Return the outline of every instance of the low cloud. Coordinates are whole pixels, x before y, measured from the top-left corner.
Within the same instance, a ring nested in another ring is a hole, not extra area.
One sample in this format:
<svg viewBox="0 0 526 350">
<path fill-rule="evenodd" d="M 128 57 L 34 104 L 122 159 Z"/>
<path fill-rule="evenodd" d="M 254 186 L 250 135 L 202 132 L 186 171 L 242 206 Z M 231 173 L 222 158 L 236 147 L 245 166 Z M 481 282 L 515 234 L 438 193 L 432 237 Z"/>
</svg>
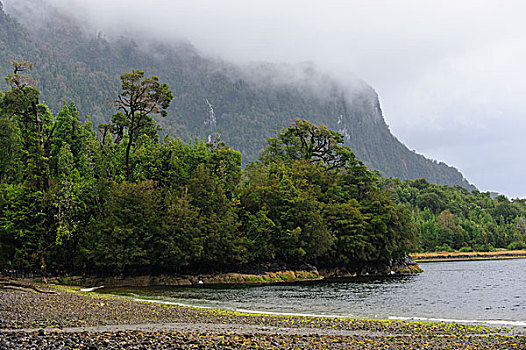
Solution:
<svg viewBox="0 0 526 350">
<path fill-rule="evenodd" d="M 524 126 L 526 76 L 526 23 L 523 19 L 526 3 L 519 1 L 488 1 L 482 0 L 426 2 L 414 0 L 388 1 L 382 0 L 362 1 L 236 0 L 211 1 L 127 0 L 3 0 L 7 11 L 19 10 L 28 3 L 50 4 L 64 10 L 108 36 L 131 35 L 139 41 L 154 38 L 164 40 L 188 40 L 200 51 L 206 55 L 240 63 L 267 61 L 272 62 L 313 62 L 324 71 L 340 78 L 352 80 L 356 76 L 371 84 L 379 93 L 386 120 L 394 134 L 412 149 L 458 167 L 466 177 L 482 190 L 495 190 L 511 196 L 526 196 L 526 185 L 522 180 L 526 167 L 526 162 L 520 161 L 521 151 L 526 148 L 526 138 L 522 137 Z"/>
</svg>

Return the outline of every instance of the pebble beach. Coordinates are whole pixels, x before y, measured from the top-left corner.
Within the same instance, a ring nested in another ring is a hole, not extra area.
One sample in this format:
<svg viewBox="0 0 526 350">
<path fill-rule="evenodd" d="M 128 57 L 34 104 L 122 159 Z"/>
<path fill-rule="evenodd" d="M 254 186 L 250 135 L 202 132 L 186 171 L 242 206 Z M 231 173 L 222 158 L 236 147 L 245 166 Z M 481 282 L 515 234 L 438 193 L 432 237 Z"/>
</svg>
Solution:
<svg viewBox="0 0 526 350">
<path fill-rule="evenodd" d="M 244 314 L 239 312 L 192 308 L 135 301 L 125 298 L 81 292 L 73 287 L 38 287 L 43 293 L 23 288 L 0 288 L 0 349 L 526 349 L 526 335 L 523 329 L 490 328 L 486 326 L 464 324 L 369 320 L 357 319 Z"/>
</svg>

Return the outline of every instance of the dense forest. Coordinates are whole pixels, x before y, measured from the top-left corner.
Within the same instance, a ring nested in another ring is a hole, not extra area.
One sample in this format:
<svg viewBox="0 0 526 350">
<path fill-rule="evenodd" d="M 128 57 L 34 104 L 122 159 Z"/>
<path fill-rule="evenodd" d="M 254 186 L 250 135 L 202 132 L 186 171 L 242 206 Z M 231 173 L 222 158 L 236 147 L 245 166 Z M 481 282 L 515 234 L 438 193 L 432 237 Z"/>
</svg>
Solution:
<svg viewBox="0 0 526 350">
<path fill-rule="evenodd" d="M 139 67 L 149 75 L 159 75 L 173 89 L 175 101 L 167 111 L 167 118 L 156 118 L 166 134 L 180 138 L 185 142 L 201 139 L 209 140 L 219 135 L 230 147 L 241 152 L 243 165 L 257 159 L 266 146 L 266 139 L 275 135 L 276 131 L 298 118 L 324 125 L 344 135 L 343 140 L 368 167 L 380 171 L 384 176 L 405 179 L 425 178 L 432 183 L 462 186 L 470 190 L 474 189 L 455 168 L 428 159 L 410 150 L 392 135 L 384 119 L 377 94 L 369 85 L 352 77 L 342 77 L 341 81 L 321 73 L 309 64 L 290 64 L 286 65 L 260 64 L 240 66 L 204 57 L 188 43 L 160 43 L 139 38 L 109 38 L 92 28 L 81 27 L 74 18 L 42 2 L 29 6 L 32 1 L 8 1 L 6 7 L 11 15 L 7 15 L 0 7 L 0 76 L 12 73 L 8 60 L 21 58 L 36 64 L 32 75 L 38 83 L 42 98 L 54 114 L 60 111 L 64 100 L 75 101 L 82 122 L 88 113 L 93 125 L 108 123 L 113 111 L 108 100 L 119 92 L 119 74 Z"/>
<path fill-rule="evenodd" d="M 100 37 L 90 39 L 63 17 L 34 37 L 12 17 L 5 14 L 0 6 L 0 61 L 7 76 L 0 95 L 0 269 L 57 273 L 69 272 L 107 275 L 149 273 L 189 273 L 304 266 L 343 267 L 359 272 L 375 266 L 389 266 L 411 251 L 516 249 L 526 247 L 526 201 L 481 193 L 469 185 L 458 171 L 410 152 L 388 132 L 374 91 L 365 85 L 350 99 L 338 85 L 324 79 L 311 83 L 320 76 L 303 66 L 304 88 L 274 82 L 272 77 L 291 73 L 274 66 L 259 67 L 264 86 L 245 77 L 239 69 L 202 58 L 190 47 L 151 46 L 147 52 L 128 39 L 112 42 Z M 169 78 L 162 84 L 157 77 L 133 69 L 142 65 Z M 12 56 L 36 58 L 37 68 L 22 60 L 4 65 Z M 406 180 L 384 177 L 367 169 L 364 163 L 380 170 L 382 174 L 403 179 L 422 176 L 427 179 Z M 323 95 L 313 85 L 327 85 Z M 432 182 L 462 185 L 454 186 L 437 185 Z"/>
<path fill-rule="evenodd" d="M 392 201 L 387 192 L 378 187 L 378 177 L 365 166 L 343 142 L 343 135 L 304 120 L 297 120 L 270 139 L 259 160 L 241 169 L 241 154 L 217 139 L 185 143 L 180 138 L 159 137 L 159 127 L 152 115 L 164 116 L 173 98 L 171 89 L 156 77 L 148 77 L 137 69 L 121 75 L 121 92 L 111 100 L 114 112 L 109 123 L 101 124 L 96 132 L 89 120 L 82 122 L 75 104 L 66 102 L 55 116 L 45 104 L 40 103 L 40 93 L 28 74 L 32 67 L 28 62 L 13 62 L 14 72 L 5 79 L 9 87 L 0 94 L 0 268 L 27 271 L 82 273 L 105 275 L 151 273 L 187 273 L 229 271 L 250 268 L 272 268 L 314 265 L 318 267 L 345 267 L 351 271 L 364 272 L 371 267 L 388 266 L 405 257 L 414 241 L 409 212 Z"/>
<path fill-rule="evenodd" d="M 229 271 L 246 269 L 314 266 L 321 267 L 342 267 L 358 272 L 395 263 L 411 251 L 513 249 L 526 247 L 526 202 L 455 187 L 431 184 L 424 179 L 404 181 L 381 177 L 368 169 L 343 142 L 344 136 L 325 127 L 298 119 L 267 141 L 267 146 L 258 159 L 242 169 L 241 154 L 219 140 L 184 142 L 179 138 L 159 137 L 160 128 L 153 115 L 164 116 L 174 96 L 167 84 L 136 70 L 121 75 L 121 92 L 111 101 L 115 112 L 108 123 L 100 124 L 95 131 L 89 119 L 83 122 L 74 103 L 65 103 L 56 116 L 40 100 L 40 93 L 28 73 L 33 65 L 20 61 L 13 62 L 14 72 L 5 79 L 9 87 L 0 94 L 0 268 L 54 273 L 69 272 L 107 275 L 149 273 L 187 273 Z"/>
<path fill-rule="evenodd" d="M 418 238 L 417 251 L 449 251 L 453 250 L 468 251 L 491 251 L 497 248 L 512 249 L 526 249 L 526 200 L 520 199 L 510 200 L 501 194 L 493 199 L 490 193 L 482 193 L 476 190 L 470 192 L 459 186 L 451 187 L 431 184 L 424 179 L 420 179 L 412 181 L 401 181 L 397 179 L 381 179 L 381 187 L 389 191 L 393 200 L 398 204 L 408 207 L 412 213 L 412 223 Z"/>
</svg>

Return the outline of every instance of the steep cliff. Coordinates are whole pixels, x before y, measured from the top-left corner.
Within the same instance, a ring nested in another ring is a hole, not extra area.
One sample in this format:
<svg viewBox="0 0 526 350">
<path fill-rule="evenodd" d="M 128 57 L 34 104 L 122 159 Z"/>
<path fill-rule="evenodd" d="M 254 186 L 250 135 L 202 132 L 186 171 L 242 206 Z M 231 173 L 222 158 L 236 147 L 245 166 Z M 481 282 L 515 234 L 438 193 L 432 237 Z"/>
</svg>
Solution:
<svg viewBox="0 0 526 350">
<path fill-rule="evenodd" d="M 404 179 L 424 178 L 433 183 L 462 186 L 469 189 L 474 189 L 457 169 L 431 160 L 410 150 L 392 135 L 383 117 L 376 91 L 363 82 L 348 78 L 345 84 L 318 72 L 309 65 L 281 65 L 261 64 L 242 67 L 201 56 L 189 43 L 138 43 L 128 38 L 109 40 L 100 35 L 90 35 L 68 16 L 46 8 L 47 14 L 34 21 L 28 20 L 35 9 L 28 7 L 8 15 L 0 8 L 0 73 L 4 76 L 10 73 L 9 60 L 22 59 L 36 63 L 31 75 L 37 80 L 45 102 L 54 110 L 58 110 L 64 101 L 74 101 L 83 115 L 89 114 L 95 124 L 108 121 L 115 110 L 108 101 L 114 98 L 119 90 L 119 75 L 132 69 L 140 69 L 160 77 L 171 86 L 176 97 L 168 117 L 160 121 L 164 132 L 188 140 L 218 137 L 242 153 L 244 163 L 255 160 L 264 146 L 265 139 L 296 118 L 305 119 L 327 126 L 344 134 L 346 142 L 365 163 L 386 176 Z"/>
</svg>

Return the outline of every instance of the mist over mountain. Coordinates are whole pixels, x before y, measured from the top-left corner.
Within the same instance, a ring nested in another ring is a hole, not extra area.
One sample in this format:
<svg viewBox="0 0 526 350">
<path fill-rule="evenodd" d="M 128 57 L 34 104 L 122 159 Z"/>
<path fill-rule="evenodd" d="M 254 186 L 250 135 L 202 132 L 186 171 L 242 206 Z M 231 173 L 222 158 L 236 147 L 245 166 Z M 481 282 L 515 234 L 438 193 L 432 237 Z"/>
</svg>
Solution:
<svg viewBox="0 0 526 350">
<path fill-rule="evenodd" d="M 137 36 L 112 36 L 108 38 L 86 23 L 79 23 L 78 19 L 43 3 L 35 10 L 33 1 L 22 1 L 16 6 L 8 6 L 10 15 L 0 12 L 0 53 L 1 75 L 10 74 L 9 60 L 22 59 L 36 63 L 30 74 L 37 80 L 45 102 L 55 111 L 65 102 L 74 101 L 83 115 L 88 115 L 95 124 L 107 122 L 115 111 L 109 102 L 119 93 L 119 75 L 132 69 L 142 69 L 149 75 L 157 75 L 172 88 L 175 98 L 168 116 L 159 120 L 164 132 L 187 141 L 219 137 L 229 145 L 242 153 L 244 163 L 257 159 L 267 137 L 273 136 L 277 130 L 298 118 L 325 125 L 345 135 L 345 143 L 369 166 L 378 170 L 385 176 L 406 179 L 425 178 L 432 183 L 462 186 L 469 189 L 474 189 L 456 168 L 428 159 L 410 150 L 392 135 L 383 117 L 378 96 L 372 87 L 354 77 L 345 77 L 345 83 L 322 72 L 312 64 L 285 64 L 255 63 L 244 65 L 234 64 L 202 55 L 188 42 L 146 41 Z"/>
</svg>

